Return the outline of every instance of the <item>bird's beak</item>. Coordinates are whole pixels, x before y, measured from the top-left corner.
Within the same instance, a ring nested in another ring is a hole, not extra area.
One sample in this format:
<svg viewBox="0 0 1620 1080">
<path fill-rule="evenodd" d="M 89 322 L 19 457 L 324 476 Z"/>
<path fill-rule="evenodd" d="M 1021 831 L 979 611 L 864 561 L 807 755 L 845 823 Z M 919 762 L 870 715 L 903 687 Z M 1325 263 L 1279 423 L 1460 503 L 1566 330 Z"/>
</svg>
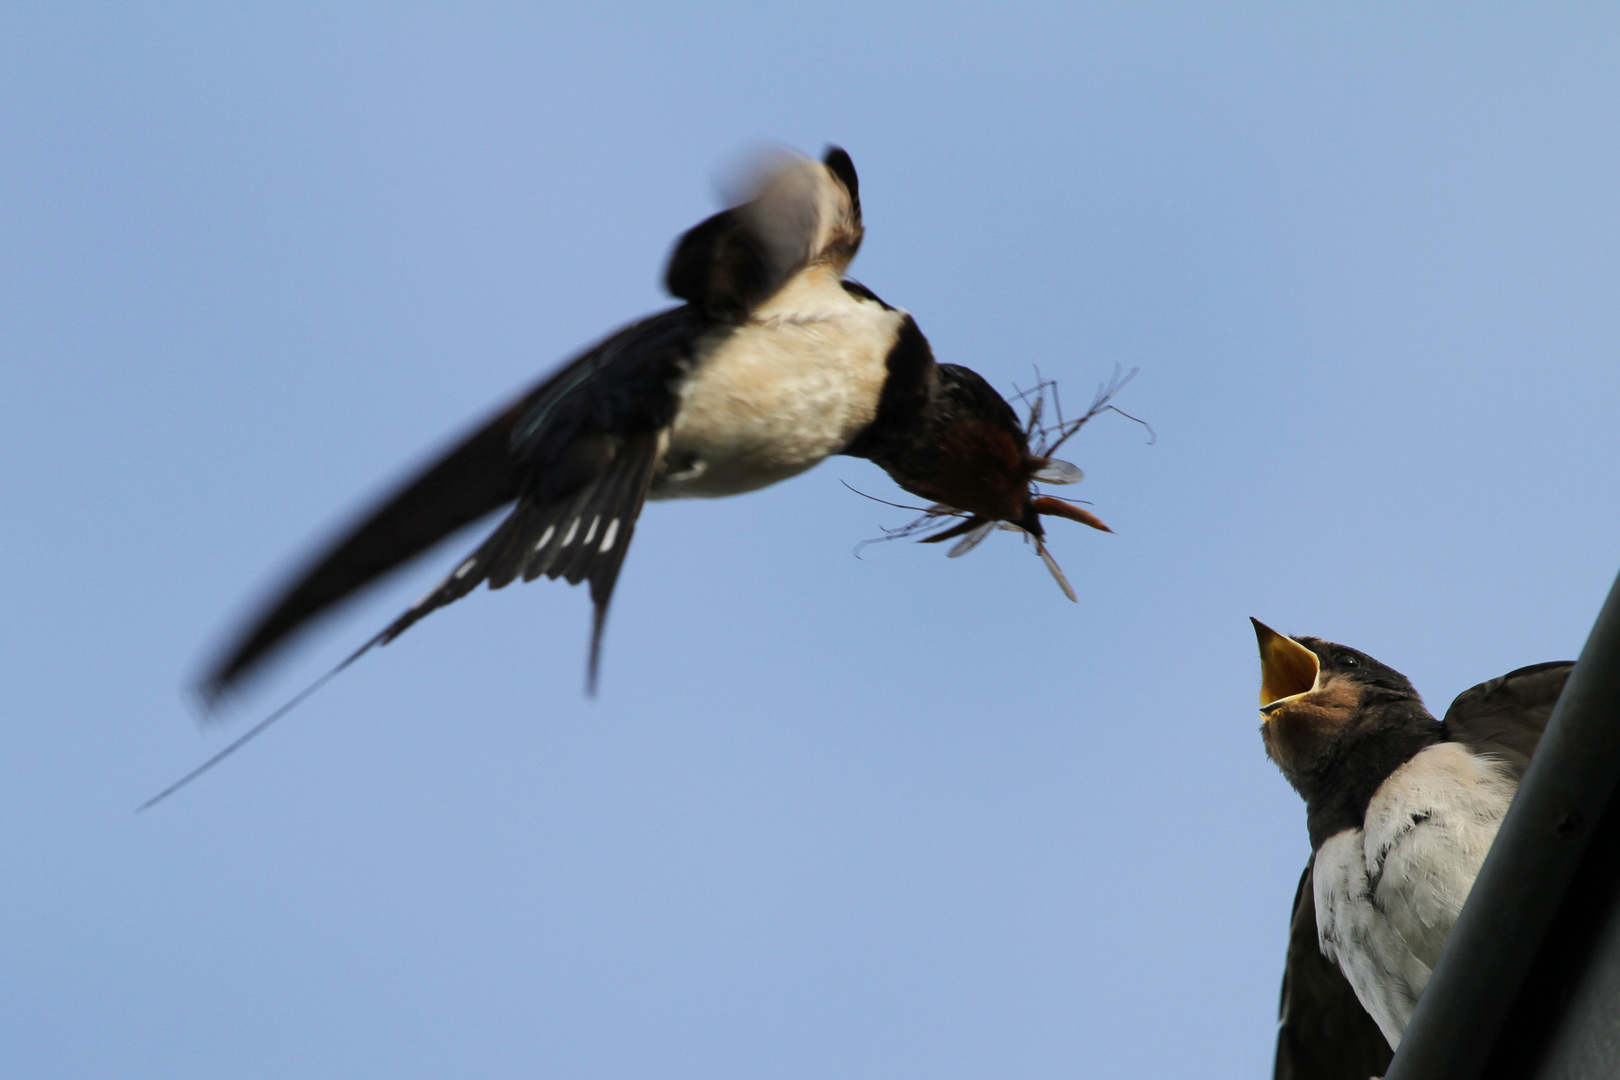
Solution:
<svg viewBox="0 0 1620 1080">
<path fill-rule="evenodd" d="M 1039 496 L 1031 499 L 1030 505 L 1039 514 L 1062 517 L 1102 531 L 1113 532 L 1110 528 L 1092 513 L 1078 506 L 1050 496 Z"/>
<path fill-rule="evenodd" d="M 1262 666 L 1262 683 L 1259 696 L 1261 713 L 1268 716 L 1287 701 L 1309 692 L 1315 687 L 1319 672 L 1319 659 L 1311 650 L 1251 617 L 1256 634 Z"/>
</svg>

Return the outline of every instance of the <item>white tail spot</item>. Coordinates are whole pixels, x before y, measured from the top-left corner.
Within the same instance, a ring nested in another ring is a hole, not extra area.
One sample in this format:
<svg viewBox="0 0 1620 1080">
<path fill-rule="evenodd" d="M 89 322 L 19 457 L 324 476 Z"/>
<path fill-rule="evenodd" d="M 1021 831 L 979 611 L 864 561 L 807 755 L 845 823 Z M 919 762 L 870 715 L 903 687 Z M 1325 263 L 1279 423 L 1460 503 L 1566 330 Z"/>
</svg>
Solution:
<svg viewBox="0 0 1620 1080">
<path fill-rule="evenodd" d="M 592 542 L 601 519 L 600 515 L 595 515 L 585 535 L 582 540 L 582 544 L 588 545 Z"/>
<path fill-rule="evenodd" d="M 606 529 L 599 549 L 599 553 L 606 553 L 611 549 L 616 539 L 619 526 L 619 518 L 611 519 Z"/>
<path fill-rule="evenodd" d="M 562 540 L 560 546 L 566 547 L 572 543 L 581 519 L 576 517 L 570 524 L 568 531 Z"/>
<path fill-rule="evenodd" d="M 544 548 L 546 545 L 556 533 L 556 526 L 552 523 L 547 528 L 535 545 L 534 550 L 537 552 Z"/>
<path fill-rule="evenodd" d="M 476 563 L 476 558 L 470 558 L 454 571 L 453 577 L 457 579 L 462 578 L 473 569 Z"/>
</svg>

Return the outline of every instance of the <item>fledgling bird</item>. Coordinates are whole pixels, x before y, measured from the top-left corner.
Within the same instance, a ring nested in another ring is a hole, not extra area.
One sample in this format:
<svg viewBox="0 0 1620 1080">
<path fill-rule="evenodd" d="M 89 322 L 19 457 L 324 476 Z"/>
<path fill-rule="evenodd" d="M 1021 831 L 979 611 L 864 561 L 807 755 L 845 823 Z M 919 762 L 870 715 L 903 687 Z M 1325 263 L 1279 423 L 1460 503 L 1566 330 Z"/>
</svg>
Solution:
<svg viewBox="0 0 1620 1080">
<path fill-rule="evenodd" d="M 438 585 L 345 661 L 392 640 L 424 616 L 486 583 L 492 588 L 542 576 L 590 583 L 594 611 L 586 685 L 594 690 L 608 604 L 645 499 L 736 495 L 787 479 L 838 453 L 871 459 L 907 490 L 935 502 L 929 514 L 967 519 L 950 534 L 1002 524 L 1025 532 L 1072 600 L 1074 595 L 1045 548 L 1042 515 L 1055 515 L 1108 531 L 1088 510 L 1034 491 L 1034 483 L 1069 483 L 1081 478 L 1075 466 L 1030 451 L 1030 434 L 1003 397 L 968 367 L 938 363 L 913 317 L 844 275 L 864 236 L 857 175 L 849 154 L 832 146 L 821 161 L 782 152 L 756 169 L 747 199 L 700 222 L 679 239 L 667 264 L 664 285 L 682 303 L 619 330 L 516 398 L 320 551 L 250 619 L 209 668 L 198 689 L 205 704 L 211 706 L 310 621 L 460 528 L 507 504 L 513 507 L 491 534 Z"/>
<path fill-rule="evenodd" d="M 1305 801 L 1312 852 L 1296 894 L 1282 995 L 1275 1076 L 1361 1080 L 1384 1071 L 1464 903 L 1574 663 L 1553 662 L 1524 667 L 1466 690 L 1437 721 L 1406 677 L 1360 651 L 1313 637 L 1288 638 L 1253 619 L 1262 663 L 1261 730 L 1266 752 Z"/>
</svg>

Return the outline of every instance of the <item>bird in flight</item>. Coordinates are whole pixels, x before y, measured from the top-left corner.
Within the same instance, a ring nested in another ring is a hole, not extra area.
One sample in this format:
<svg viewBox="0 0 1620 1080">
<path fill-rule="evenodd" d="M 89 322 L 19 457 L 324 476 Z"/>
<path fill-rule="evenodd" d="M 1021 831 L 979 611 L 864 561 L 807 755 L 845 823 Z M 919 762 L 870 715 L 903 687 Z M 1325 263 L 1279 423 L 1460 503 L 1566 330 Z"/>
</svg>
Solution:
<svg viewBox="0 0 1620 1080">
<path fill-rule="evenodd" d="M 589 583 L 594 610 L 586 688 L 595 691 L 607 608 L 646 499 L 725 496 L 755 490 L 793 476 L 838 453 L 870 459 L 906 490 L 931 501 L 926 517 L 957 522 L 929 540 L 965 535 L 957 554 L 997 525 L 1024 532 L 1070 598 L 1075 596 L 1045 546 L 1042 516 L 1057 516 L 1108 531 L 1089 510 L 1038 492 L 1036 483 L 1073 483 L 1081 471 L 1046 454 L 1078 426 L 1072 421 L 1038 454 L 1010 404 L 972 369 L 938 362 L 913 317 L 844 275 L 864 236 L 857 173 L 847 152 L 831 146 L 820 162 L 784 151 L 760 162 L 746 185 L 747 198 L 690 228 L 677 242 L 666 267 L 664 285 L 681 304 L 620 329 L 509 402 L 325 546 L 248 620 L 207 669 L 197 689 L 210 708 L 312 620 L 463 527 L 506 505 L 511 508 L 492 533 L 443 580 L 326 676 L 484 583 L 493 589 L 543 576 Z M 159 800 L 252 737 L 319 686 L 324 678 L 162 795 Z"/>
<path fill-rule="evenodd" d="M 1305 801 L 1312 852 L 1296 892 L 1282 993 L 1275 1077 L 1362 1080 L 1385 1072 L 1574 664 L 1554 661 L 1521 668 L 1466 690 L 1437 721 L 1406 677 L 1358 650 L 1312 637 L 1289 638 L 1254 620 L 1262 665 L 1261 732 L 1266 752 Z"/>
</svg>

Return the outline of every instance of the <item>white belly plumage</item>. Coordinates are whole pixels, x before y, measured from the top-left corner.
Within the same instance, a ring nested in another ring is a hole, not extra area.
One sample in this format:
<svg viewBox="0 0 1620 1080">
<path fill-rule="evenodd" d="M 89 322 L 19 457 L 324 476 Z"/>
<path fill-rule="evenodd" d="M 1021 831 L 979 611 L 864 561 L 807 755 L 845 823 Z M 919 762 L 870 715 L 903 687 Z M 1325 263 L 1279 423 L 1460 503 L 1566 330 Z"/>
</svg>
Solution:
<svg viewBox="0 0 1620 1080">
<path fill-rule="evenodd" d="M 783 290 L 741 327 L 719 338 L 683 383 L 678 417 L 668 433 L 661 470 L 649 495 L 653 498 L 730 495 L 756 489 L 793 476 L 841 450 L 873 420 L 886 376 L 886 361 L 905 314 L 846 293 L 832 275 L 806 275 Z"/>
<path fill-rule="evenodd" d="M 1392 1046 L 1396 1046 L 1487 853 L 1517 785 L 1497 764 L 1455 743 L 1438 743 L 1421 751 L 1390 776 L 1372 796 L 1362 829 L 1346 829 L 1324 842 L 1315 857 L 1314 886 L 1320 945 L 1325 956 L 1336 962 Z"/>
</svg>

